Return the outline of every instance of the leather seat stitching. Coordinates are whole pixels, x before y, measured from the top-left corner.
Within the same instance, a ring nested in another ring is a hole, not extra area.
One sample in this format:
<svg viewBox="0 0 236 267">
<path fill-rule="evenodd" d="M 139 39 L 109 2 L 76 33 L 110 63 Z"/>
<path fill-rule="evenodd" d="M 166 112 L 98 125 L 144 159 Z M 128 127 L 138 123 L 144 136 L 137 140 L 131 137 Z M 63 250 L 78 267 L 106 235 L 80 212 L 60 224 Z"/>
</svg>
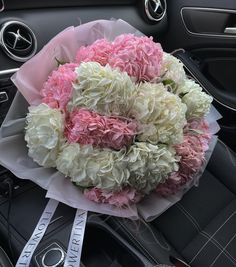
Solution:
<svg viewBox="0 0 236 267">
<path fill-rule="evenodd" d="M 225 222 L 220 225 L 217 230 L 213 233 L 204 245 L 200 248 L 196 254 L 192 259 L 190 262 L 191 264 L 194 261 L 201 252 L 206 246 L 213 238 L 222 228 L 236 213 L 236 211 L 234 211 L 225 221 Z"/>
<path fill-rule="evenodd" d="M 221 251 L 224 249 L 224 254 L 232 263 L 236 264 L 236 259 L 225 249 L 224 248 L 215 238 L 210 236 L 207 232 L 203 231 L 198 223 L 194 217 L 179 203 L 177 205 L 177 209 L 178 207 L 192 223 L 195 227 L 199 233 L 200 234 L 210 241 Z"/>
<path fill-rule="evenodd" d="M 229 246 L 236 236 L 236 232 L 234 235 L 224 247 L 223 249 L 216 257 L 213 261 L 211 265 L 209 266 L 211 267 L 215 264 L 220 257 L 224 252 L 227 247 Z M 236 264 L 235 265 L 236 267 Z"/>
</svg>

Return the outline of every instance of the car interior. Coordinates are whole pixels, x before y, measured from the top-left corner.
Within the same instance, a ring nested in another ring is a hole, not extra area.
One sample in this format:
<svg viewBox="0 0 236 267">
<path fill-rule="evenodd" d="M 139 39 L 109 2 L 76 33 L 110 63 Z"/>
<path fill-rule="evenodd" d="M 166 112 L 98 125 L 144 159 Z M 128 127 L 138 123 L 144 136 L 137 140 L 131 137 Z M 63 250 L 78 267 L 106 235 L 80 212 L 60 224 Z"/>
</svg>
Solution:
<svg viewBox="0 0 236 267">
<path fill-rule="evenodd" d="M 6 116 L 17 90 L 10 79 L 20 66 L 36 53 L 59 32 L 70 26 L 75 26 L 98 19 L 123 19 L 147 36 L 152 36 L 156 42 L 160 42 L 164 50 L 176 56 L 184 65 L 187 74 L 202 86 L 204 90 L 214 98 L 213 104 L 223 117 L 219 121 L 220 129 L 217 143 L 211 158 L 200 180 L 199 186 L 191 188 L 180 201 L 151 222 L 140 221 L 132 221 L 128 219 L 89 213 L 86 227 L 81 260 L 81 266 L 88 267 L 190 266 L 195 267 L 236 267 L 236 107 L 236 74 L 236 0 L 99 0 L 43 0 L 39 1 L 29 0 L 20 1 L 14 0 L 0 0 L 0 126 Z M 0 267 L 14 266 L 22 250 L 29 239 L 46 205 L 45 190 L 31 182 L 17 178 L 4 167 L 0 166 Z M 35 267 L 63 266 L 75 213 L 75 209 L 60 203 L 44 236 L 34 254 L 30 266 Z M 15 43 L 13 38 L 20 32 L 22 37 L 32 41 Z"/>
</svg>

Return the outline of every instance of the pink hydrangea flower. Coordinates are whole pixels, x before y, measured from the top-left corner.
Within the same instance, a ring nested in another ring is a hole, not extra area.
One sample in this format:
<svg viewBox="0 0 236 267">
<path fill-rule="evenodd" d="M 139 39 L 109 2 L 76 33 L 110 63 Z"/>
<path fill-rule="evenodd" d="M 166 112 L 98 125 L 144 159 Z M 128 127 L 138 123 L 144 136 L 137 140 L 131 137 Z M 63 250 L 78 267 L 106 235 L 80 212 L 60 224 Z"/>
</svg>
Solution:
<svg viewBox="0 0 236 267">
<path fill-rule="evenodd" d="M 74 110 L 69 116 L 67 120 L 66 126 L 65 135 L 67 139 L 70 143 L 91 144 L 95 146 L 110 148 L 120 150 L 122 147 L 129 146 L 132 142 L 136 133 L 137 124 L 133 121 L 128 121 L 123 119 L 112 117 L 103 116 L 96 113 L 83 108 L 78 110 Z"/>
<path fill-rule="evenodd" d="M 179 172 L 173 172 L 164 183 L 160 183 L 156 189 L 156 192 L 163 197 L 167 197 L 171 195 L 176 194 L 187 181 L 188 181 L 187 176 L 181 176 Z"/>
<path fill-rule="evenodd" d="M 91 45 L 89 46 L 82 46 L 78 51 L 76 57 L 76 63 L 77 61 L 80 65 L 81 62 L 87 62 L 91 61 L 100 63 L 103 67 L 104 66 L 108 63 L 108 58 L 110 54 L 112 51 L 112 44 L 108 41 L 105 39 L 100 39 L 96 41 Z"/>
<path fill-rule="evenodd" d="M 90 189 L 86 189 L 84 192 L 85 197 L 92 201 L 96 202 L 97 203 L 101 203 L 110 204 L 120 208 L 139 202 L 143 196 L 134 189 L 128 188 L 126 188 L 118 192 L 109 192 L 95 187 Z"/>
<path fill-rule="evenodd" d="M 109 58 L 108 62 L 112 67 L 117 68 L 128 73 L 130 76 L 134 77 L 138 81 L 151 81 L 159 77 L 161 69 L 163 58 L 163 51 L 161 45 L 158 43 L 153 42 L 152 37 L 138 37 L 131 34 L 124 34 L 119 36 L 114 40 L 113 45 L 113 50 Z"/>
<path fill-rule="evenodd" d="M 198 131 L 199 135 L 198 135 L 202 144 L 202 147 L 204 151 L 207 151 L 209 147 L 208 145 L 209 143 L 210 138 L 211 140 L 212 135 L 210 132 L 209 126 L 207 122 L 203 119 L 195 119 L 188 121 L 188 122 L 186 126 L 185 125 L 184 131 L 185 133 L 194 132 Z"/>
<path fill-rule="evenodd" d="M 179 165 L 179 171 L 172 173 L 164 183 L 158 185 L 156 189 L 157 193 L 164 197 L 177 193 L 186 183 L 192 179 L 195 174 L 199 171 L 204 161 L 205 151 L 207 151 L 209 147 L 209 140 L 211 139 L 211 135 L 209 132 L 209 127 L 206 121 L 202 120 L 191 120 L 187 125 L 184 130 L 185 134 L 183 143 L 175 145 L 176 152 L 181 158 Z"/>
<path fill-rule="evenodd" d="M 203 163 L 204 159 L 204 153 L 201 142 L 200 138 L 198 136 L 190 135 L 185 135 L 183 143 L 176 145 L 175 147 L 177 155 L 181 156 L 181 159 L 179 163 L 179 171 L 171 174 L 165 182 L 158 185 L 156 189 L 157 193 L 164 197 L 177 193 L 188 181 L 192 179 L 193 175 L 200 169 Z"/>
<path fill-rule="evenodd" d="M 51 75 L 46 82 L 45 82 L 41 91 L 41 96 L 43 97 L 42 102 L 47 104 L 48 105 L 52 108 L 59 108 L 63 110 L 67 107 L 66 106 L 70 99 L 72 92 L 73 88 L 72 84 L 76 79 L 76 75 L 74 71 L 78 64 L 71 63 L 67 63 L 69 64 L 60 65 L 57 70 L 53 71 Z"/>
<path fill-rule="evenodd" d="M 203 162 L 204 156 L 204 152 L 201 141 L 201 137 L 200 137 L 196 135 L 184 135 L 184 140 L 181 144 L 175 145 L 175 147 L 177 155 L 181 156 L 180 166 L 181 168 L 181 172 L 187 174 L 187 175 L 191 175 L 197 171 L 201 166 Z"/>
</svg>

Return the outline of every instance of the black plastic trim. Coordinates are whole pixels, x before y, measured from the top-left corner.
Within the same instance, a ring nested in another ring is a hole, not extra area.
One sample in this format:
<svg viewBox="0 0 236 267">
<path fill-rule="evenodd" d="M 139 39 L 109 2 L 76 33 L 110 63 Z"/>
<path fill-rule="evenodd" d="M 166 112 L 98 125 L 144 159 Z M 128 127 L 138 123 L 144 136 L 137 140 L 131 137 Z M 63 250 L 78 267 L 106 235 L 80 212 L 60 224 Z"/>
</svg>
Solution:
<svg viewBox="0 0 236 267">
<path fill-rule="evenodd" d="M 191 54 L 187 52 L 183 52 L 182 50 L 177 52 L 174 55 L 180 59 L 184 65 L 187 70 L 193 77 L 209 94 L 213 96 L 214 100 L 223 106 L 231 110 L 232 110 L 236 111 L 236 95 L 233 94 L 229 92 L 225 93 L 221 90 L 212 85 L 212 83 L 203 75 L 198 67 L 194 64 L 193 60 L 191 60 Z"/>
<path fill-rule="evenodd" d="M 30 0 L 18 1 L 20 0 L 5 0 L 5 10 L 29 9 L 34 8 L 39 8 L 60 7 L 71 7 L 92 6 L 103 6 L 108 5 L 112 6 L 119 5 L 128 5 L 135 4 L 136 0 L 112 0 L 114 1 L 108 0 L 102 0 L 98 1 L 94 0 L 66 0 L 68 1 L 62 0 L 55 0 L 51 1 L 45 0 L 38 1 Z"/>
</svg>

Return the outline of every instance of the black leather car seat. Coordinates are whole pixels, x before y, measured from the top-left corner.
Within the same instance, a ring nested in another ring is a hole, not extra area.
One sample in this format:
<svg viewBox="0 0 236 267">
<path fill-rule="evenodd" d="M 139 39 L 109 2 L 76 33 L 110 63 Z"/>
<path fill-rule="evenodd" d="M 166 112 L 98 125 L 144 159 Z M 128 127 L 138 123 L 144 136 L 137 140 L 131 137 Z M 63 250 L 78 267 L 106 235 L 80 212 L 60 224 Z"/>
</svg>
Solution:
<svg viewBox="0 0 236 267">
<path fill-rule="evenodd" d="M 0 247 L 0 267 L 13 267 L 13 265 L 10 260 L 5 251 Z"/>
<path fill-rule="evenodd" d="M 193 267 L 231 267 L 236 266 L 236 155 L 227 147 L 223 143 L 219 141 L 216 146 L 209 163 L 200 181 L 199 187 L 192 188 L 183 198 L 181 201 L 167 211 L 151 224 L 160 231 L 180 255 Z"/>
<path fill-rule="evenodd" d="M 111 222 L 115 228 L 119 233 L 124 235 L 146 255 L 157 267 L 159 263 L 171 265 L 169 258 L 171 256 L 182 259 L 192 267 L 231 267 L 236 266 L 236 155 L 224 144 L 219 140 L 209 162 L 200 180 L 199 186 L 191 188 L 178 203 L 173 206 L 151 223 L 139 222 L 135 228 L 134 223 L 129 220 L 114 218 Z"/>
</svg>

